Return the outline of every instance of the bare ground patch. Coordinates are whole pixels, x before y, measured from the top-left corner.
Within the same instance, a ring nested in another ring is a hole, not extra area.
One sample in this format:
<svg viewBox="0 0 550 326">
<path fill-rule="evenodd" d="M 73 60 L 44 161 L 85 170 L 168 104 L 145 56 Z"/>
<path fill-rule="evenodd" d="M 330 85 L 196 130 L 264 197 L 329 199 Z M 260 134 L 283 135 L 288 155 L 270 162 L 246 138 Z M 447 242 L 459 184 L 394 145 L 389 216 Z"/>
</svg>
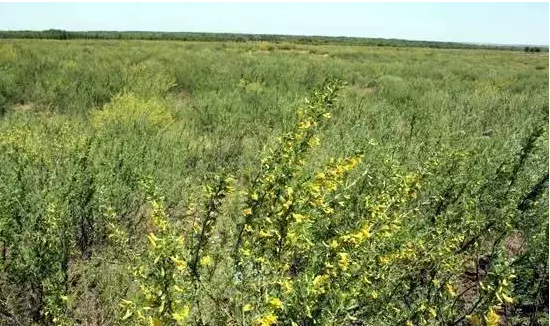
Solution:
<svg viewBox="0 0 550 326">
<path fill-rule="evenodd" d="M 174 104 L 178 107 L 182 107 L 185 103 L 189 101 L 191 97 L 189 92 L 186 90 L 182 90 L 175 94 L 174 99 Z"/>
<path fill-rule="evenodd" d="M 524 237 L 520 232 L 516 231 L 515 232 L 508 236 L 505 240 L 506 252 L 508 257 L 511 258 L 520 255 L 525 252 L 525 248 L 524 247 L 525 241 Z"/>
<path fill-rule="evenodd" d="M 22 112 L 27 112 L 32 111 L 34 107 L 33 103 L 29 102 L 24 102 L 16 104 L 12 107 L 12 110 Z"/>
<path fill-rule="evenodd" d="M 365 96 L 370 95 L 376 92 L 377 90 L 378 89 L 374 86 L 356 86 L 358 87 L 354 87 L 354 90 L 357 95 L 361 96 Z"/>
</svg>

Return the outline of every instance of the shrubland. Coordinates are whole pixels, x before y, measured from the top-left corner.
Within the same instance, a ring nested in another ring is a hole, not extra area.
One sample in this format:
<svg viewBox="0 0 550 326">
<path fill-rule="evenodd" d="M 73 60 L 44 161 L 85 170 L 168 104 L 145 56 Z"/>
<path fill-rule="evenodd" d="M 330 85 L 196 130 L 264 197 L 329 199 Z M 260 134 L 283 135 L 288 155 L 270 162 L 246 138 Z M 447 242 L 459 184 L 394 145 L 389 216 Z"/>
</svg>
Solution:
<svg viewBox="0 0 550 326">
<path fill-rule="evenodd" d="M 288 45 L 247 42 L 242 44 L 127 41 L 17 41 L 0 42 L 0 295 L 0 325 L 334 325 L 500 325 L 541 325 L 548 322 L 548 58 L 518 52 Z"/>
</svg>

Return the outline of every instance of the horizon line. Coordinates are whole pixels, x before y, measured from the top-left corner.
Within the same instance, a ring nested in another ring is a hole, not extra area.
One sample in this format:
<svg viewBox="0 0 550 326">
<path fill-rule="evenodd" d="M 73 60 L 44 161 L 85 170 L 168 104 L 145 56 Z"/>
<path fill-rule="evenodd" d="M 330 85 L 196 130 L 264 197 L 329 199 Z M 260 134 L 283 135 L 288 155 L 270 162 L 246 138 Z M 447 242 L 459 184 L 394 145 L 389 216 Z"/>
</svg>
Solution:
<svg viewBox="0 0 550 326">
<path fill-rule="evenodd" d="M 366 36 L 327 35 L 315 34 L 283 34 L 243 32 L 197 31 L 185 31 L 139 30 L 99 30 L 68 30 L 60 28 L 50 28 L 46 29 L 0 29 L 0 32 L 42 32 L 53 31 L 76 32 L 90 33 L 97 32 L 122 33 L 140 32 L 145 33 L 163 33 L 167 34 L 174 33 L 203 34 L 220 34 L 243 35 L 272 36 L 306 37 L 344 38 L 354 39 L 377 40 L 403 41 L 420 42 L 426 42 L 445 43 L 458 44 L 473 45 L 502 47 L 506 46 L 517 47 L 533 46 L 550 48 L 550 44 L 508 43 L 477 42 L 465 41 L 447 41 L 439 40 L 417 39 L 400 38 L 394 37 L 390 38 Z"/>
</svg>

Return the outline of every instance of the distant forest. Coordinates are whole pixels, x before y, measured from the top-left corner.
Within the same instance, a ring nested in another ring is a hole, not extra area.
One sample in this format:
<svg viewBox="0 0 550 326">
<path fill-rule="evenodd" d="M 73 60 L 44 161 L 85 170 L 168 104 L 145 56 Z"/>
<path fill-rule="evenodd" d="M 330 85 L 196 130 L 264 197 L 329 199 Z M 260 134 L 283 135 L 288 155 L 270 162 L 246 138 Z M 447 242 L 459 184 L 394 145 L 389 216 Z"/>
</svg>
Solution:
<svg viewBox="0 0 550 326">
<path fill-rule="evenodd" d="M 16 38 L 21 39 L 57 39 L 61 40 L 78 39 L 114 39 L 163 40 L 196 41 L 214 42 L 218 41 L 243 42 L 265 41 L 270 42 L 285 42 L 301 44 L 334 44 L 368 46 L 418 47 L 443 48 L 468 49 L 486 49 L 509 50 L 532 52 L 548 52 L 548 47 L 543 47 L 504 45 L 471 44 L 467 43 L 429 41 L 419 41 L 396 39 L 349 37 L 307 36 L 256 34 L 212 33 L 180 32 L 157 32 L 135 31 L 84 31 L 80 32 L 52 29 L 43 31 L 0 31 L 0 39 Z"/>
</svg>

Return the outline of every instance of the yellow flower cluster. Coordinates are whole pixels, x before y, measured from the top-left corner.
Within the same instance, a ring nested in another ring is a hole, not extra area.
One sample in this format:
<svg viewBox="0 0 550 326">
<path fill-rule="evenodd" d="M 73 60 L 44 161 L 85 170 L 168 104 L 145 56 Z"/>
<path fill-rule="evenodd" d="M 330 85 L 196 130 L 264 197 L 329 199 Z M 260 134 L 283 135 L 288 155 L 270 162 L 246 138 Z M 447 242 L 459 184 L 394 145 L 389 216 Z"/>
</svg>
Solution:
<svg viewBox="0 0 550 326">
<path fill-rule="evenodd" d="M 272 313 L 265 314 L 267 315 L 262 316 L 255 321 L 254 325 L 261 326 L 270 326 L 276 324 L 278 319 L 277 320 L 277 316 Z"/>
<path fill-rule="evenodd" d="M 360 245 L 366 240 L 371 237 L 371 229 L 372 227 L 369 222 L 365 222 L 363 227 L 361 228 L 357 231 L 350 234 L 348 234 L 340 236 L 340 242 L 347 245 L 354 245 L 352 246 L 357 247 Z"/>
<path fill-rule="evenodd" d="M 338 187 L 342 185 L 346 174 L 356 168 L 361 161 L 363 155 L 358 155 L 344 159 L 340 159 L 331 163 L 325 171 L 317 173 L 312 181 L 308 186 L 308 196 L 309 200 L 308 202 L 309 206 L 318 210 L 326 214 L 330 214 L 334 212 L 334 210 L 326 200 L 326 196 L 337 191 Z"/>
<path fill-rule="evenodd" d="M 138 257 L 141 261 L 134 269 L 134 276 L 139 290 L 133 300 L 123 300 L 121 306 L 127 310 L 123 319 L 134 318 L 138 321 L 161 325 L 166 324 L 185 325 L 190 311 L 190 306 L 183 298 L 182 294 L 188 291 L 187 268 L 187 261 L 183 255 L 185 251 L 184 240 L 167 218 L 161 198 L 149 198 L 151 209 L 149 215 L 149 221 L 151 230 L 147 236 L 148 246 L 145 255 Z M 210 263 L 209 256 L 205 256 L 200 262 L 205 265 Z"/>
<path fill-rule="evenodd" d="M 390 263 L 405 263 L 409 261 L 414 261 L 418 256 L 417 252 L 418 250 L 417 246 L 413 243 L 409 242 L 401 249 L 396 252 L 385 255 L 379 258 L 380 266 L 384 266 Z"/>
</svg>

